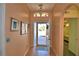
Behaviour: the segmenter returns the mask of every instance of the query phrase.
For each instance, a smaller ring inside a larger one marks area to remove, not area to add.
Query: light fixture
[[[42,15],[43,10],[42,12],[43,4],[39,4],[38,7],[39,5],[39,13],[41,17]]]
[[[69,23],[68,24],[67,22],[66,27],[69,27]]]
[[[39,4],[38,7],[39,7],[38,12],[34,13],[34,17],[48,17],[48,13],[43,10],[43,4]]]

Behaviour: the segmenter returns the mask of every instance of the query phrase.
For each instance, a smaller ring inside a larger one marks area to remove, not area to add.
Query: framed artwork
[[[25,23],[21,21],[20,24],[20,34],[22,35],[27,34],[28,30],[28,24]]]
[[[11,31],[16,31],[20,29],[18,29],[19,27],[19,23],[17,19],[13,18],[11,18]]]
[[[25,26],[24,22],[21,21],[20,24],[20,33],[21,35],[25,34]]]
[[[25,24],[25,33],[27,33],[28,29],[28,24]]]

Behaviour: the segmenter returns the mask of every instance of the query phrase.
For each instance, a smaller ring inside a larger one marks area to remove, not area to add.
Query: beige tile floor
[[[47,48],[48,47],[34,47],[30,49],[27,55],[30,56],[49,56],[49,52]]]
[[[49,52],[48,48],[43,46],[44,47],[34,47],[30,49],[26,56],[49,56],[50,55]]]

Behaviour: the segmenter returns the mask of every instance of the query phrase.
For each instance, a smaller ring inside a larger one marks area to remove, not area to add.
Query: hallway
[[[69,4],[69,3],[67,4],[63,3],[65,4],[58,3],[60,4],[52,3],[19,3],[13,4],[15,3],[8,4],[10,3],[5,3],[3,4],[4,3],[0,4],[0,13],[1,11],[0,16],[0,28],[1,26],[0,31],[0,56],[76,56],[78,55],[79,57],[79,4]],[[67,38],[64,42],[64,37],[67,37],[68,39]],[[68,20],[65,20],[66,19]],[[67,43],[68,42],[70,43]]]

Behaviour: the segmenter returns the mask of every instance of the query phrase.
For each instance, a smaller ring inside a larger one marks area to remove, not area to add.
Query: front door
[[[46,46],[47,44],[47,28],[46,30],[47,23],[39,23],[39,21],[37,25],[38,29],[37,27],[38,32],[37,30],[38,34],[37,37],[38,35],[37,44],[38,45]]]

